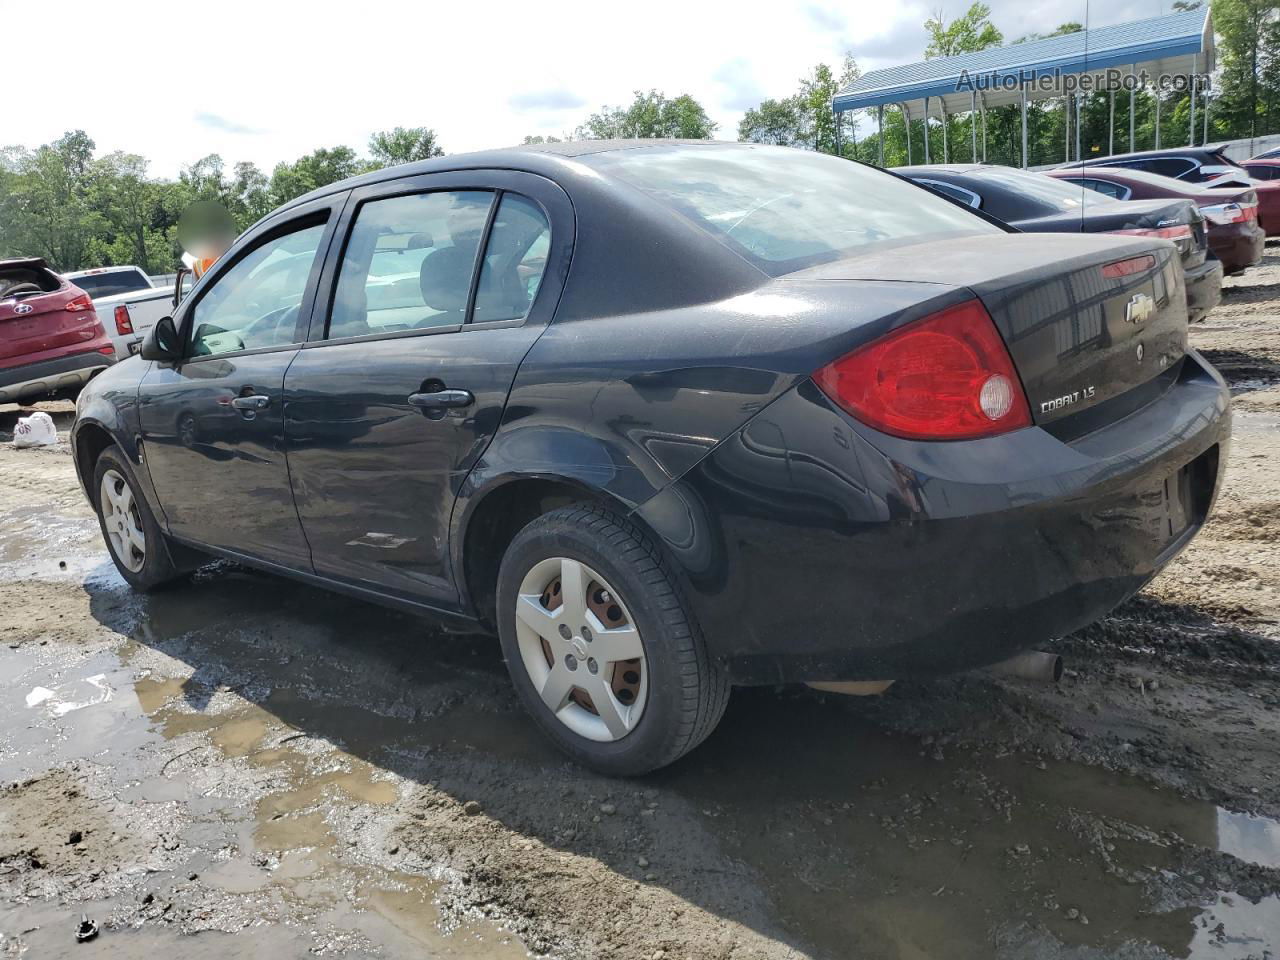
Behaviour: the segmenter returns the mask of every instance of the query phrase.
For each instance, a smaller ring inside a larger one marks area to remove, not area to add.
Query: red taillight
[[[1191,226],[1184,224],[1175,226],[1159,228],[1141,228],[1123,229],[1105,232],[1117,235],[1151,237],[1172,240],[1189,239],[1192,235]]]
[[[82,294],[69,301],[65,306],[66,311],[73,312],[93,311],[93,306],[91,298],[86,294]]]
[[[130,335],[134,333],[130,317],[127,306],[122,304],[115,307],[114,314],[114,320],[118,335]]]
[[[897,330],[820,369],[814,375],[815,382],[838,405],[864,423],[886,433],[912,439],[941,440],[969,439],[994,435],[1032,424],[1030,411],[1020,380],[998,331],[983,305],[975,299],[949,308]]]
[[[1101,269],[1103,277],[1111,279],[1118,279],[1138,273],[1147,271],[1153,268],[1156,260],[1150,254],[1104,265]]]

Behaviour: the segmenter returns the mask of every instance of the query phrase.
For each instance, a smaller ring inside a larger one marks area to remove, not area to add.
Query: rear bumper
[[[1223,263],[1217,259],[1209,258],[1202,264],[1184,272],[1188,319],[1192,323],[1202,320],[1221,301],[1221,291],[1224,274]]]
[[[1255,221],[1247,221],[1242,223],[1211,227],[1209,231],[1209,247],[1214,256],[1222,261],[1224,272],[1229,275],[1257,264],[1264,254],[1266,233]]]
[[[878,434],[837,411],[810,381],[781,397],[683,477],[638,509],[640,516],[660,535],[679,566],[710,649],[739,683],[882,679],[950,672],[994,662],[1095,621],[1142,587],[1191,539],[1209,513],[1225,462],[1230,429],[1229,394],[1216,373],[1193,353],[1165,392],[1117,423],[1069,441],[1060,423],[977,441],[916,443]]]
[[[114,362],[113,358],[95,351],[0,369],[0,403],[10,403],[39,397],[63,389],[75,388],[82,385]]]

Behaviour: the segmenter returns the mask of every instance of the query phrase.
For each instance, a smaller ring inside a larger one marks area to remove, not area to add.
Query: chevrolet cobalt
[[[672,762],[712,732],[734,684],[884,680],[988,665],[1092,622],[1143,586],[1205,523],[1224,467],[1230,420],[1224,382],[1187,343],[1187,311],[1177,247],[1160,238],[1021,234],[880,170],[809,152],[756,145],[642,141],[573,143],[446,157],[374,172],[294,200],[249,229],[147,338],[140,354],[105,371],[82,392],[72,433],[76,466],[120,575],[139,591],[172,581],[213,555],[498,635],[517,693],[545,735],[579,761],[610,774],[639,774]]]

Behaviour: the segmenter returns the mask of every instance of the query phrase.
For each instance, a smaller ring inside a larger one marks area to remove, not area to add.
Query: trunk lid
[[[1185,269],[1201,266],[1207,254],[1207,229],[1204,216],[1194,202],[1184,199],[1155,199],[1092,204],[1079,211],[1023,220],[1012,224],[1024,232],[1058,232],[1111,233],[1130,236],[1155,236],[1172,241],[1178,250]]]
[[[1003,337],[1021,379],[1037,424],[1047,424],[1098,405],[1151,382],[1180,362],[1187,351],[1187,309],[1178,252],[1172,243],[1160,239],[1049,234],[1038,236],[973,237],[961,244],[950,240],[935,240],[884,249],[792,274],[794,279],[894,280],[944,283],[967,287],[981,299]]]

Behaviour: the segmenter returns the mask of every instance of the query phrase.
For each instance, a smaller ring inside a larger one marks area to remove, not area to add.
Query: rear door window
[[[1116,184],[1106,181],[1091,178],[1075,181],[1081,183],[1088,188],[1097,192],[1118,200],[1126,199],[1129,191],[1125,188]]]
[[[550,244],[550,226],[543,211],[529,199],[513,194],[504,194],[495,217],[486,249],[476,297],[472,322],[479,323],[522,319],[528,315],[542,281]]]
[[[443,191],[371,200],[360,206],[344,253],[327,330],[327,339],[409,332],[455,326],[464,322],[478,252],[493,201],[491,191]]]

